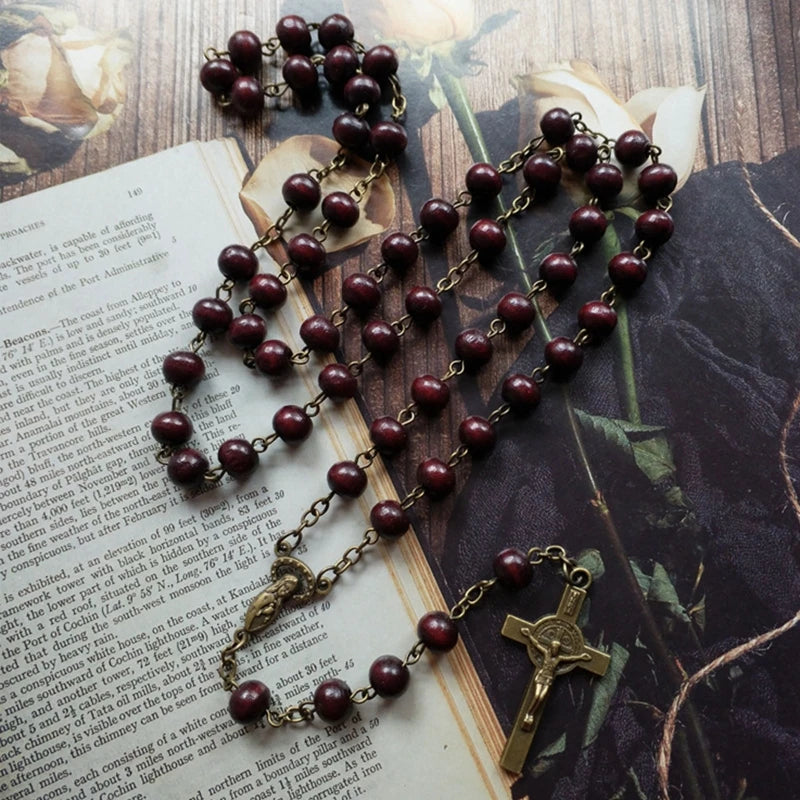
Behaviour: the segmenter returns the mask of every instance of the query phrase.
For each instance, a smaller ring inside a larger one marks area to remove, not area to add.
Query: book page
[[[363,424],[352,403],[339,408],[326,403],[309,441],[295,448],[279,442],[266,452],[253,476],[192,495],[173,487],[157,462],[148,422],[171,404],[160,366],[165,354],[185,347],[195,333],[189,309],[219,283],[215,258],[224,245],[253,239],[235,199],[246,167],[231,141],[184,146],[4,204],[0,224],[0,550],[2,651],[0,795],[5,798],[278,798],[433,797],[506,797],[508,780],[493,763],[496,724],[482,731],[475,716],[490,717],[475,699],[479,690],[462,645],[448,658],[422,657],[403,697],[360,704],[340,725],[239,726],[230,719],[217,670],[219,655],[252,598],[267,584],[274,542],[316,498],[327,494],[326,467],[364,447]],[[340,580],[327,599],[282,613],[273,627],[239,652],[239,680],[262,679],[280,706],[308,700],[321,679],[340,676],[354,689],[366,685],[370,662],[386,652],[403,657],[415,640],[416,619],[439,598],[411,534],[397,547],[376,546]],[[214,464],[216,447],[227,438],[269,435],[273,413],[284,403],[302,404],[316,393],[315,368],[277,384],[243,367],[235,348],[220,339],[203,349],[207,376],[186,402],[196,432],[192,441]],[[370,470],[371,487],[357,502],[334,498],[331,510],[295,552],[317,572],[361,540],[371,504],[393,492],[379,463]],[[295,289],[285,311],[268,319],[269,335],[292,343],[306,302]],[[471,688],[453,679],[454,663]],[[262,269],[275,269],[262,252]]]

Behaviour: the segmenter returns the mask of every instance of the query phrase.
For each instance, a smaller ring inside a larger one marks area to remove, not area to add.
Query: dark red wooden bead
[[[263,109],[264,101],[263,89],[258,80],[250,76],[239,76],[234,82],[230,91],[230,99],[232,108],[242,116],[247,117],[256,115]]]
[[[333,464],[329,469],[327,475],[328,487],[336,494],[344,497],[355,498],[361,495],[367,486],[367,473],[353,461],[343,461]]]
[[[478,252],[480,258],[488,260],[499,256],[505,248],[507,241],[506,234],[502,226],[493,219],[479,219],[472,226],[469,232],[469,241],[470,247]]]
[[[218,458],[221,465],[229,474],[235,477],[243,477],[251,473],[259,463],[259,455],[250,442],[244,439],[231,439],[222,443],[218,450]]]
[[[332,225],[343,228],[349,228],[356,224],[359,218],[359,209],[358,204],[354,198],[346,192],[338,191],[329,194],[322,200],[322,214]]]
[[[381,255],[383,260],[391,269],[399,274],[403,274],[409,268],[415,264],[419,255],[419,248],[417,242],[405,233],[395,232],[388,235],[381,244]]]
[[[466,446],[473,457],[481,457],[490,453],[495,446],[497,436],[494,426],[485,418],[478,416],[468,416],[460,423],[458,433],[461,443]]]
[[[457,211],[451,203],[439,198],[434,198],[427,201],[422,207],[419,218],[421,224],[432,238],[439,240],[444,239],[456,229],[459,223],[459,216]]]
[[[284,374],[292,368],[292,350],[283,340],[272,339],[263,342],[256,348],[254,356],[256,368],[265,375],[276,376]]]
[[[606,303],[598,300],[585,303],[578,312],[578,318],[580,326],[588,331],[593,337],[602,338],[610,334],[617,324],[617,315],[615,310]]]
[[[316,88],[318,84],[318,75],[317,70],[313,63],[307,55],[295,54],[288,57],[284,63],[282,69],[282,74],[284,79],[291,89],[298,93],[308,92]]]
[[[545,196],[550,196],[555,192],[561,180],[562,172],[560,164],[543,154],[535,154],[527,159],[523,167],[523,176],[528,185],[537,192]]]
[[[497,316],[505,322],[507,330],[512,333],[520,332],[530,327],[535,319],[535,307],[533,303],[526,295],[515,292],[509,292],[501,299],[497,307]]]
[[[619,195],[623,187],[624,182],[622,172],[614,165],[606,163],[598,163],[589,169],[585,176],[586,185],[591,193],[604,203],[609,202]]]
[[[258,346],[262,341],[266,332],[266,324],[262,317],[256,314],[243,314],[233,320],[229,326],[228,331],[230,341],[235,345],[243,349],[252,349]]]
[[[408,667],[404,665],[402,660],[393,655],[383,655],[374,661],[369,670],[369,682],[379,696],[384,697],[394,697],[400,695],[406,689],[410,675]]]
[[[321,390],[329,397],[334,400],[343,400],[352,398],[356,395],[358,386],[357,379],[344,364],[335,363],[326,365],[321,371],[318,378],[318,384]]]
[[[503,186],[502,176],[493,165],[481,162],[472,165],[466,174],[465,183],[467,189],[475,200],[482,201],[487,201],[499,195]]]
[[[202,331],[208,333],[220,333],[227,329],[233,318],[233,312],[227,303],[215,298],[205,298],[196,302],[192,310],[192,318],[196,326]]]
[[[391,325],[383,320],[372,320],[365,325],[362,330],[362,340],[366,348],[372,355],[378,363],[386,363],[397,351],[399,347],[399,338],[397,333]]]
[[[417,325],[426,326],[438,319],[442,311],[442,302],[440,296],[431,288],[427,286],[414,286],[408,292],[405,299],[405,306],[408,313]]]
[[[231,692],[228,707],[231,717],[237,722],[244,724],[255,723],[263,717],[269,707],[270,697],[270,691],[262,682],[255,680],[249,680],[242,683]]]
[[[259,265],[258,257],[250,248],[240,244],[233,244],[224,248],[219,254],[217,263],[220,271],[224,276],[232,280],[239,281],[249,280],[257,273]]]
[[[403,536],[409,529],[410,523],[407,513],[397,501],[391,500],[383,500],[373,506],[370,512],[370,522],[382,539],[395,540]]]
[[[408,144],[408,140],[405,128],[394,121],[381,121],[373,125],[370,134],[370,143],[377,154],[385,158],[394,159],[404,152]]]
[[[585,172],[596,163],[598,155],[598,150],[597,145],[593,138],[587,134],[579,133],[572,136],[565,144],[565,158],[568,166],[572,169],[579,172]]]
[[[380,100],[381,92],[380,86],[376,80],[366,75],[361,74],[354,76],[348,80],[344,87],[344,98],[347,103],[352,109],[356,109],[362,104],[374,105]]]
[[[417,474],[417,480],[431,499],[438,500],[443,498],[452,493],[455,487],[455,473],[452,467],[437,458],[429,458],[424,460],[418,465]]]
[[[524,588],[530,584],[533,576],[533,568],[526,554],[515,548],[507,548],[498,553],[493,562],[493,571],[499,583],[505,588],[515,590]]]
[[[609,276],[617,289],[624,293],[632,292],[644,283],[647,275],[646,263],[631,252],[623,252],[616,255],[609,261],[608,270]]]
[[[273,429],[284,442],[296,442],[301,441],[309,435],[312,429],[312,420],[301,407],[294,405],[285,405],[276,412],[273,418]]]
[[[310,234],[300,233],[291,238],[287,245],[287,252],[290,260],[295,266],[299,275],[304,278],[314,278],[320,275],[326,266],[326,252],[324,246]]]
[[[635,229],[637,235],[648,247],[657,247],[667,242],[671,237],[674,231],[674,224],[670,215],[665,211],[658,209],[651,209],[642,213],[636,220]]]
[[[329,353],[335,351],[339,345],[340,337],[339,329],[328,319],[322,315],[313,315],[305,320],[301,325],[299,332],[303,341],[312,351],[320,353]]]
[[[353,309],[358,315],[365,315],[375,308],[381,301],[381,291],[378,283],[370,275],[363,273],[353,273],[343,280],[341,293],[343,301]]]
[[[192,388],[201,381],[205,373],[205,366],[199,355],[189,351],[177,351],[166,356],[162,365],[162,372],[167,382],[177,387],[184,388]]]
[[[274,309],[282,305],[285,301],[287,297],[287,292],[286,288],[276,275],[267,273],[255,275],[250,281],[248,285],[249,295],[255,305],[265,310]]]
[[[450,398],[450,390],[446,383],[432,375],[420,375],[413,380],[411,386],[411,396],[422,412],[432,416],[441,412],[448,405]]]
[[[282,46],[286,52],[290,54],[297,53],[305,53],[310,50],[311,42],[311,33],[305,20],[301,17],[297,15],[288,15],[281,18],[276,25],[276,34]]]
[[[183,413],[176,411],[167,411],[156,416],[151,422],[151,433],[154,439],[160,443],[168,445],[178,445],[183,444],[191,438],[193,427],[189,418]]]
[[[676,173],[669,165],[658,163],[644,168],[638,175],[638,188],[647,201],[653,202],[669,195],[673,192],[677,184],[678,177]]]
[[[621,134],[616,140],[614,146],[614,153],[617,160],[622,164],[629,167],[637,167],[642,165],[647,159],[650,153],[650,143],[648,138],[641,130],[630,130]]]
[[[554,147],[561,145],[568,141],[573,135],[575,130],[574,122],[569,112],[562,108],[558,107],[549,110],[543,116],[540,123],[540,128],[548,143]]]
[[[513,373],[504,380],[501,390],[501,395],[504,401],[509,404],[512,411],[518,414],[523,415],[531,412],[538,406],[541,396],[540,386],[530,376],[520,373]]]
[[[577,240],[590,245],[600,240],[604,234],[608,223],[606,216],[601,209],[593,205],[586,205],[576,209],[569,218],[569,233]]]
[[[388,81],[389,78],[397,72],[398,66],[398,59],[394,50],[386,45],[380,44],[373,47],[364,54],[362,68],[363,72],[376,80],[382,84]]]
[[[174,453],[170,458],[167,465],[167,473],[169,478],[179,486],[188,487],[194,487],[200,484],[209,467],[207,459],[199,452],[192,448],[184,448]]]
[[[329,50],[335,46],[345,44],[353,40],[354,34],[354,28],[352,23],[349,18],[341,14],[336,13],[328,16],[321,22],[318,31],[318,40],[324,49]]]
[[[239,73],[230,60],[220,58],[206,61],[200,71],[200,80],[203,87],[208,91],[216,95],[224,95],[229,93],[235,81],[239,76]]]
[[[348,685],[342,680],[335,678],[326,680],[318,685],[313,696],[314,708],[319,717],[330,722],[336,722],[342,720],[349,712],[352,706],[351,691]]]
[[[319,204],[321,193],[320,186],[317,180],[305,173],[298,173],[292,175],[284,181],[282,188],[282,196],[287,205],[300,211],[308,211],[313,209]]]
[[[352,150],[358,150],[364,147],[370,139],[370,127],[366,121],[349,112],[345,112],[336,117],[333,124],[332,129],[333,136],[340,145]]]
[[[230,59],[235,66],[243,73],[256,73],[261,66],[262,58],[262,43],[256,34],[247,30],[241,30],[232,34],[228,40],[227,47]]]
[[[550,373],[555,381],[564,381],[569,379],[581,366],[583,359],[583,349],[572,340],[567,337],[556,337],[546,344],[544,353],[546,362],[550,368]]]
[[[576,279],[578,272],[577,265],[573,257],[567,253],[555,252],[547,255],[542,261],[539,268],[539,276],[548,283],[548,287],[555,292],[561,292],[570,287]]]
[[[359,67],[359,58],[353,48],[346,45],[337,45],[326,54],[323,66],[323,73],[330,84],[334,86],[343,86],[349,79],[355,75]]]
[[[454,342],[454,349],[457,357],[464,361],[465,367],[470,371],[478,370],[491,359],[493,352],[493,346],[491,340],[485,333],[472,327],[459,333]]]
[[[370,437],[374,445],[382,455],[388,457],[396,455],[407,446],[408,435],[405,427],[394,418],[386,416],[375,419],[370,426]]]
[[[448,613],[443,611],[433,611],[427,613],[420,618],[417,627],[417,634],[421,641],[431,650],[437,652],[446,652],[453,649],[456,645],[458,640],[458,630],[455,623],[450,617]]]

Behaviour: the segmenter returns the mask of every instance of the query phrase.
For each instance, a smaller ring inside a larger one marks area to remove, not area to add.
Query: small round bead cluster
[[[382,655],[373,661],[368,672],[369,688],[352,691],[349,685],[340,678],[327,678],[317,685],[310,708],[305,711],[305,719],[310,720],[315,715],[328,722],[337,722],[345,718],[351,711],[354,703],[370,697],[394,698],[403,693],[408,685],[410,677],[409,665],[415,663],[426,649],[438,654],[450,651],[457,645],[459,636],[456,620],[463,616],[466,609],[478,604],[467,595],[452,611],[432,611],[422,615],[417,624],[418,641],[405,659],[392,655]],[[514,548],[507,548],[496,555],[493,564],[494,577],[483,583],[483,593],[498,583],[505,589],[515,591],[526,587],[533,578],[533,564],[528,554]],[[268,713],[271,696],[269,688],[261,681],[248,679],[232,690],[229,700],[229,713],[234,720],[243,724],[256,723]]]

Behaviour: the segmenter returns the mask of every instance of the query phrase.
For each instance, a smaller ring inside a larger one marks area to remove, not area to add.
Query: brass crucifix
[[[610,660],[609,655],[586,645],[576,621],[586,596],[586,590],[573,585],[566,585],[556,614],[543,617],[533,624],[513,615],[507,615],[501,634],[527,646],[528,655],[536,669],[527,687],[524,698],[500,760],[501,767],[511,772],[521,773],[555,676],[567,673],[578,666],[598,676],[605,674]]]

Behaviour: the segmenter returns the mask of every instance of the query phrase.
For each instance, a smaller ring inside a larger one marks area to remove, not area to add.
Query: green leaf
[[[582,747],[587,747],[596,739],[600,729],[608,713],[613,697],[616,692],[622,673],[629,657],[629,651],[615,641],[611,646],[609,669],[601,680],[594,681],[592,687],[592,697],[589,709],[588,718],[582,741]]]
[[[658,604],[668,615],[686,623],[690,622],[690,618],[685,608],[681,603],[676,590],[665,568],[658,561],[654,565],[652,575],[647,575],[635,561],[630,561],[631,567],[634,575],[645,597],[649,603]]]
[[[563,753],[566,748],[567,738],[566,731],[543,750],[537,754],[537,758],[532,767],[532,773],[536,776],[540,776],[549,770],[554,764],[557,757]]]

